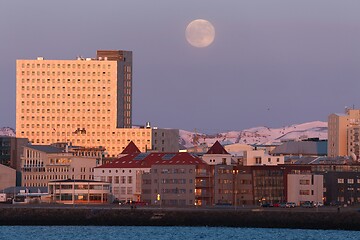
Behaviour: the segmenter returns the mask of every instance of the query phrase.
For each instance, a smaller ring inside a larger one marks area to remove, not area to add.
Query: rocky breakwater
[[[10,208],[0,208],[0,225],[93,225],[116,226],[205,226],[214,227],[218,226],[227,227],[250,227],[273,228],[321,229],[331,229],[360,230],[360,213],[356,211],[339,212],[335,211],[323,212],[279,211],[236,211],[232,210],[200,209],[133,209],[111,208],[80,208],[76,207],[72,208],[43,208],[25,207],[19,208],[14,207]]]

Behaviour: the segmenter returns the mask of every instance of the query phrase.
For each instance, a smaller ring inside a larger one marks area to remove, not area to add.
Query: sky
[[[360,1],[356,0],[204,0],[134,0],[128,1],[114,0],[92,1],[84,0],[62,1],[32,0],[0,1],[0,127],[15,127],[15,90],[16,82],[15,59],[35,59],[38,55],[48,59],[73,59],[77,56],[95,57],[97,49],[133,50],[133,124],[144,124],[148,121],[154,126],[165,128],[178,128],[193,131],[212,133],[260,126],[277,127],[316,120],[327,121],[328,114],[344,111],[345,106],[360,108],[359,96],[360,84]],[[207,48],[196,48],[187,43],[185,36],[185,28],[193,19],[207,19],[214,26],[216,34],[214,42]]]

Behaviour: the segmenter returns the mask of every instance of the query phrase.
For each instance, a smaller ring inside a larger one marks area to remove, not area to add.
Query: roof
[[[141,152],[138,148],[133,142],[132,140],[121,153],[122,154],[126,154],[141,153]]]
[[[289,155],[313,155],[322,156],[327,155],[327,141],[306,141],[296,142],[292,141],[290,142],[286,142],[272,150],[271,153],[276,155],[280,154]]]
[[[229,154],[219,142],[220,141],[216,141],[213,145],[207,152],[206,154]]]
[[[207,164],[202,159],[195,155],[185,152],[177,153],[148,153],[130,154],[113,161],[100,166],[95,168],[151,168],[152,165],[196,165]]]
[[[285,162],[292,162],[292,164],[299,165],[304,165],[313,164],[317,165],[321,164],[328,165],[339,165],[348,164],[352,162],[349,158],[343,157],[328,157],[324,156],[318,157],[309,157],[291,156],[287,156],[289,157],[285,157]]]
[[[16,187],[9,187],[3,190],[4,193],[11,194],[15,193],[16,194],[21,192],[19,191],[25,191],[27,193],[47,193],[48,191],[48,187],[22,187],[18,186]]]
[[[55,147],[48,145],[31,145],[27,146],[27,147],[40,151],[48,153],[63,153],[64,151],[63,149]]]
[[[102,182],[100,181],[92,180],[88,180],[72,179],[67,179],[65,180],[58,180],[50,181],[50,183],[59,183],[57,182],[66,183],[70,182],[74,183],[72,182],[77,183],[93,183]]]

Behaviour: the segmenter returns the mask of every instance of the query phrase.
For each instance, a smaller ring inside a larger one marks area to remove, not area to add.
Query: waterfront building
[[[49,145],[29,145],[24,148],[22,159],[22,186],[31,187],[47,187],[50,181],[59,180],[75,179],[86,180],[93,180],[93,170],[99,163],[97,156],[74,156],[74,153],[65,150],[61,148],[54,147]]]
[[[16,170],[7,166],[0,164],[0,191],[6,189],[4,188],[13,187],[16,185]]]
[[[67,179],[69,180],[64,180],[50,181],[48,186],[51,199],[50,202],[69,204],[91,204],[108,203],[110,194],[110,185],[109,183],[90,180],[77,180]]]
[[[299,206],[306,202],[320,203],[324,204],[323,192],[324,186],[323,179],[323,175],[310,173],[311,174],[287,174],[287,201],[296,203],[297,206]]]
[[[103,181],[111,183],[113,197],[111,198],[122,202],[135,201],[143,201],[149,204],[178,205],[201,205],[210,204],[210,185],[209,181],[210,173],[206,163],[196,156],[186,153],[158,153],[154,152],[140,153],[130,144],[122,154],[123,158],[113,159],[105,164],[94,169],[94,175],[96,180]]]
[[[149,162],[151,169],[143,174],[142,185],[142,197],[143,201],[160,206],[206,206],[211,205],[211,185],[209,181],[210,177],[210,168],[201,158],[189,153],[163,153],[161,154],[151,154],[146,158],[144,160]]]
[[[141,187],[142,173],[150,171],[151,166],[148,162],[143,160],[151,153],[135,153],[129,154],[120,158],[113,159],[107,163],[95,168],[94,171],[94,179],[99,181],[111,183],[112,200],[116,199],[120,201],[126,202],[131,201],[141,201]]]
[[[329,172],[325,172],[324,174],[325,188],[326,190],[324,194],[325,198],[325,202],[330,205],[341,204],[341,205],[345,204],[347,205],[360,204],[360,175],[358,171],[333,171]],[[355,170],[355,168],[360,171],[360,165],[356,165],[358,166],[353,166]]]

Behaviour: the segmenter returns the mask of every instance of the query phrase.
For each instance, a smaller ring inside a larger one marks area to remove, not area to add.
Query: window
[[[347,182],[349,184],[354,184],[354,179],[348,179]]]
[[[132,176],[128,176],[128,183],[131,184],[132,182]]]
[[[262,157],[256,157],[255,160],[256,165],[257,164],[261,164],[262,163],[261,158]]]
[[[125,176],[121,176],[121,183],[124,184],[126,183],[126,177]]]
[[[306,179],[300,179],[300,185],[310,185],[310,180]]]
[[[310,190],[300,190],[299,194],[300,192],[300,195],[310,195]]]
[[[115,176],[115,183],[119,183],[119,176]]]
[[[127,194],[133,194],[133,192],[132,187],[128,187],[127,190]]]
[[[340,178],[338,179],[338,183],[344,183],[344,179]]]

